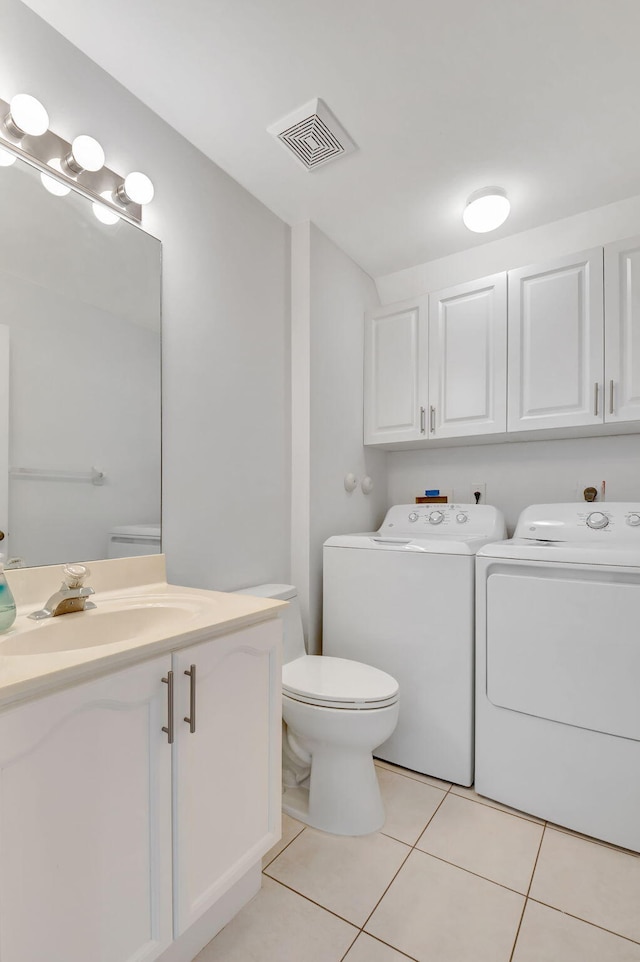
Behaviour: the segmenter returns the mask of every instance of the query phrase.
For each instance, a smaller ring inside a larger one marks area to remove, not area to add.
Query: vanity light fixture
[[[17,159],[16,155],[4,149],[0,148],[0,167],[8,167],[13,165]]]
[[[70,142],[49,129],[49,120],[47,112],[40,102],[28,94],[17,94],[10,101],[0,100],[0,167],[9,167],[18,157],[40,171],[43,186],[51,193],[61,197],[73,190],[86,196],[93,202],[95,215],[105,224],[116,224],[120,218],[140,225],[142,218],[142,205],[150,202],[155,194],[151,179],[138,171],[131,173],[125,177],[106,166],[104,149],[96,139],[86,134],[79,135]]]
[[[479,190],[470,195],[462,216],[465,226],[473,232],[482,233],[491,231],[502,225],[508,217],[510,210],[510,204],[505,190],[499,187],[487,187]]]
[[[5,126],[10,135],[19,140],[26,135],[35,136],[41,136],[48,130],[49,124],[48,113],[42,104],[34,97],[28,94],[17,94],[10,100],[9,111],[4,120]]]
[[[105,153],[99,142],[92,137],[84,134],[76,137],[71,144],[71,149],[64,159],[64,166],[76,176],[84,171],[97,172],[103,168],[105,161]]]
[[[152,182],[145,174],[136,171],[131,173],[126,176],[123,183],[118,188],[116,192],[117,198],[126,205],[133,203],[144,205],[150,203],[154,196],[154,187]]]

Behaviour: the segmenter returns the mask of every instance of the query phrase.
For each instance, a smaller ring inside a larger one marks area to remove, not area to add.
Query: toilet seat
[[[352,660],[326,656],[311,656],[307,655],[285,664],[282,671],[282,690],[284,695],[296,701],[319,707],[348,710],[375,710],[393,705],[398,701],[399,685],[393,677],[378,669]]]

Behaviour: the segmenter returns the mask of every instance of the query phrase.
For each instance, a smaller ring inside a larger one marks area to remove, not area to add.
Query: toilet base
[[[282,811],[310,826],[333,834],[355,836],[373,833],[381,829],[385,821],[385,813],[372,756],[363,756],[362,752],[352,753],[345,752],[343,758],[336,760],[335,749],[328,760],[329,765],[323,765],[322,751],[314,753],[311,776],[306,783],[283,790]]]

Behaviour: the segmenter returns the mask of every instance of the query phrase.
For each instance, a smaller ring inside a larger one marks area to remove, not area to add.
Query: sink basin
[[[202,614],[202,606],[189,599],[177,599],[173,598],[155,602],[134,602],[130,600],[106,603],[101,607],[88,611],[67,614],[36,623],[28,630],[12,633],[0,641],[0,655],[26,656],[84,649],[124,642],[135,639],[141,640],[176,635],[189,629],[196,618]]]

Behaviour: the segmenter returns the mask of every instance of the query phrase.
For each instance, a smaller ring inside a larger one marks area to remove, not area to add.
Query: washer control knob
[[[589,527],[593,529],[602,529],[607,527],[609,523],[609,518],[602,512],[592,512],[587,516],[586,522]]]
[[[409,514],[408,519],[411,522],[415,522],[417,521],[419,516],[417,512],[414,511]]]
[[[634,527],[640,525],[640,514],[636,513],[632,513],[627,516],[627,524]]]
[[[428,520],[430,524],[437,525],[441,523],[444,519],[444,513],[441,511],[434,511],[429,514]]]
[[[459,523],[466,523],[468,520],[468,515],[464,513],[458,513],[456,516],[456,521]]]

